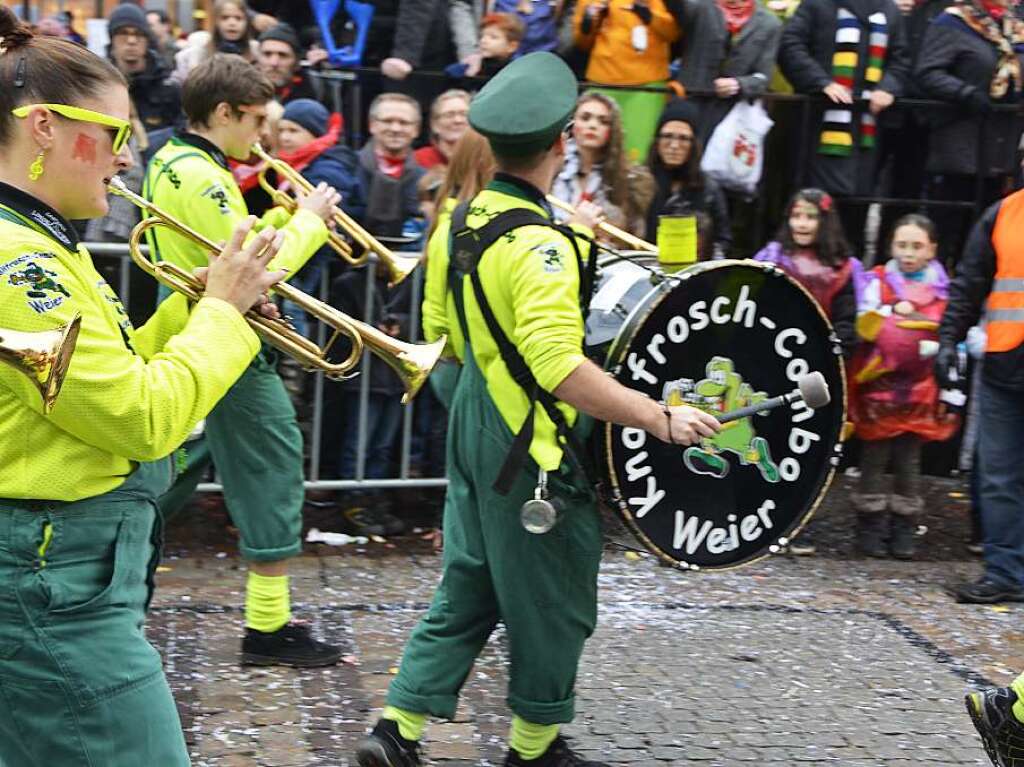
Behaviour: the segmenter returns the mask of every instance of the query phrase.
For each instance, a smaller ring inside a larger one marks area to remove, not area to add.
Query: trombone
[[[51,412],[60,390],[72,356],[80,329],[81,315],[77,313],[69,323],[53,330],[29,332],[0,328],[0,361],[27,376],[42,397],[44,414]]]
[[[403,404],[415,397],[445,347],[445,336],[430,344],[414,344],[395,339],[374,327],[359,321],[286,283],[278,283],[270,289],[286,300],[293,302],[332,329],[333,333],[323,348],[303,336],[286,320],[269,318],[252,309],[245,313],[245,318],[253,329],[264,341],[297,360],[304,369],[322,371],[329,379],[340,380],[351,377],[350,371],[357,365],[364,349],[371,351],[395,371],[402,381],[405,389]],[[199,301],[206,287],[194,275],[170,262],[151,260],[141,254],[141,241],[147,231],[158,226],[164,226],[215,254],[222,252],[221,247],[190,227],[172,217],[149,201],[129,190],[122,180],[115,175],[108,186],[109,191],[130,201],[151,215],[132,229],[129,241],[129,251],[133,261],[145,272],[169,289],[182,294],[191,301]],[[347,336],[353,346],[349,354],[342,362],[331,362],[326,356],[341,335]]]
[[[339,207],[335,207],[332,216],[332,222],[335,228],[348,234],[363,253],[355,257],[353,247],[338,231],[331,229],[328,236],[328,245],[342,258],[354,266],[360,266],[366,262],[371,252],[387,265],[390,276],[389,287],[401,282],[416,268],[420,259],[414,256],[403,256],[388,249]],[[293,196],[271,185],[266,177],[267,170],[274,170],[280,180],[286,180],[292,188],[307,194],[313,191],[313,185],[289,164],[268,154],[257,141],[250,150],[266,165],[258,174],[258,183],[275,203],[293,214],[298,204]]]
[[[612,237],[629,246],[634,250],[657,254],[657,246],[605,221],[597,223],[597,228]],[[549,203],[571,215],[575,214],[576,210],[573,206],[549,194],[545,197]]]

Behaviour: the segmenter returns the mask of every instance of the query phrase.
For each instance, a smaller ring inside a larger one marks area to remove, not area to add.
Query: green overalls
[[[304,498],[303,439],[290,398],[276,370],[277,352],[265,344],[246,372],[207,417],[203,439],[184,445],[186,470],[169,495],[161,500],[161,509],[170,516],[191,496],[211,457],[223,486],[226,505],[240,534],[240,553],[251,562],[268,562],[291,558],[301,552],[301,527]],[[209,142],[191,134],[178,135],[160,149],[148,166],[143,194],[174,217],[189,224],[214,241],[230,239],[231,230],[249,214],[241,192],[233,178],[223,153]],[[293,275],[326,240],[326,228],[318,216],[300,209],[290,217],[277,207],[265,214],[257,228],[273,223],[285,234],[285,244],[268,268],[288,268]],[[207,263],[207,255],[201,247],[166,228],[148,232],[148,243],[160,257],[188,269]],[[167,296],[167,289],[161,288],[161,297]]]
[[[143,463],[115,490],[77,502],[0,500],[0,763],[8,767],[173,767],[190,764],[178,714],[156,649],[145,638],[143,626],[159,555],[161,533],[155,498],[172,484],[172,462]]]
[[[265,345],[247,370],[207,416],[203,437],[186,443],[177,455],[184,455],[181,477],[171,490],[159,499],[161,510],[170,517],[190,498],[212,458],[223,487],[224,498],[232,520],[240,534],[239,551],[245,559],[255,562],[271,562],[295,557],[301,550],[302,507],[305,499],[302,447],[303,442],[293,406],[274,363],[276,352]]]
[[[472,346],[488,331],[472,321],[463,357],[464,366],[455,389],[449,422],[447,465],[449,483],[444,513],[443,576],[428,613],[421,619],[406,645],[399,673],[388,688],[387,704],[401,709],[449,718],[455,715],[458,693],[482,648],[499,621],[506,627],[510,660],[509,707],[522,718],[537,725],[570,722],[574,715],[574,689],[577,667],[584,643],[596,626],[596,579],[603,540],[594,498],[585,477],[566,468],[549,471],[549,489],[566,504],[556,527],[542,536],[526,532],[520,521],[520,506],[534,495],[539,465],[528,455],[506,495],[492,489],[514,440],[512,431],[497,408]],[[486,250],[480,269],[497,269],[506,255],[552,261],[547,251],[522,247],[539,235],[523,234],[517,244],[503,241]],[[485,221],[487,205],[506,208],[519,196],[514,186],[499,183],[473,201]]]

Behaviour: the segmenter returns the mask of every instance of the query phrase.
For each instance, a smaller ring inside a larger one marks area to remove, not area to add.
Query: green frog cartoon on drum
[[[730,463],[720,454],[730,451],[739,457],[741,465],[755,464],[766,481],[774,483],[779,481],[778,467],[772,460],[767,440],[757,435],[750,417],[725,423],[720,432],[712,437],[702,439],[699,446],[693,446],[684,451],[683,462],[691,472],[721,479],[729,473]],[[689,378],[666,383],[663,390],[663,400],[668,405],[688,404],[716,415],[767,400],[767,393],[753,389],[734,368],[733,360],[716,355],[707,364],[705,378],[695,383]]]

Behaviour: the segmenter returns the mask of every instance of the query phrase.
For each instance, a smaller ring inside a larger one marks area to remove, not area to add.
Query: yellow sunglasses
[[[127,121],[91,110],[70,105],[45,103],[25,105],[12,109],[12,113],[15,117],[22,118],[26,117],[32,109],[41,107],[46,108],[68,119],[98,124],[116,130],[112,142],[112,154],[119,155],[132,134],[131,124]]]

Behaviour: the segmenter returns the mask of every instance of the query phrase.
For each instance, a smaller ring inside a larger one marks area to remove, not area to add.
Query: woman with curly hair
[[[623,125],[619,105],[605,94],[589,90],[579,98],[574,114],[572,136],[567,143],[564,164],[552,187],[552,195],[574,207],[584,200],[599,205],[610,222],[639,236],[643,235],[647,210],[654,193],[653,179],[646,168],[630,163],[625,153]]]

